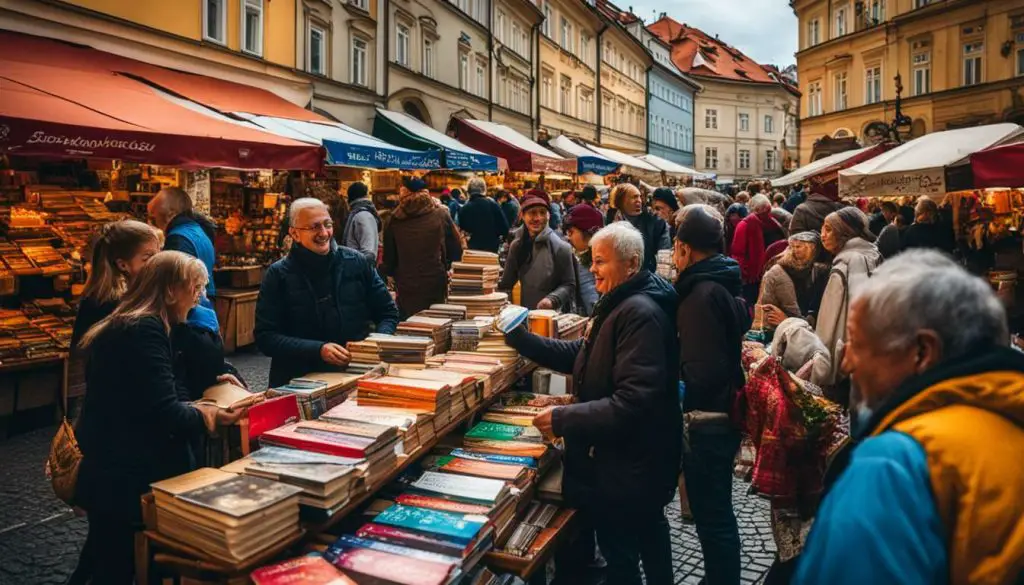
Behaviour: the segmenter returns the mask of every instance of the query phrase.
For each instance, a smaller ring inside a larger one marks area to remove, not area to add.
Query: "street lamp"
[[[902,143],[905,138],[909,138],[911,131],[913,122],[911,118],[902,112],[902,94],[903,88],[901,74],[898,72],[894,78],[896,88],[895,111],[894,119],[889,126],[889,138],[897,143]]]

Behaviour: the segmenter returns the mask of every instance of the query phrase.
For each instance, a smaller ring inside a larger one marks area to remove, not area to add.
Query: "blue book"
[[[473,540],[488,521],[488,517],[468,514],[460,514],[430,509],[406,506],[399,504],[395,504],[376,516],[374,522],[380,524],[451,537],[467,545]]]
[[[352,547],[365,548],[412,558],[449,565],[458,565],[462,564],[462,559],[424,550],[363,538],[349,534],[339,536],[337,541],[327,549],[326,556],[330,559],[336,558],[345,547]]]
[[[502,464],[506,464],[521,465],[536,469],[537,465],[536,459],[532,457],[480,453],[467,451],[458,447],[451,452],[451,456],[471,460]]]

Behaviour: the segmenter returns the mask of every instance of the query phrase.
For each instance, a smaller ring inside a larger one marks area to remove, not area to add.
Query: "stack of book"
[[[472,250],[468,249],[464,250],[461,262],[468,264],[484,266],[493,266],[498,267],[500,266],[499,255],[495,253],[477,250]]]
[[[243,562],[299,534],[299,500],[300,488],[259,477],[235,474],[212,468],[202,468],[193,472],[152,484],[156,511],[157,531],[175,540],[203,551],[212,558],[230,564]]]
[[[531,502],[527,512],[522,521],[516,525],[511,535],[504,545],[502,552],[521,557],[531,557],[543,547],[553,535],[553,531],[549,531],[544,537],[538,538],[552,523],[558,512],[558,506],[536,502]]]
[[[489,294],[473,295],[449,295],[448,301],[451,303],[466,306],[467,310],[467,318],[474,318],[480,316],[493,316],[497,315],[508,301],[508,294],[501,292],[494,292]]]
[[[451,350],[458,351],[474,351],[484,337],[493,327],[493,317],[479,317],[474,319],[457,321],[452,325],[452,339]]]
[[[441,381],[401,378],[394,376],[382,376],[374,378],[363,379],[358,382],[355,398],[357,405],[420,409],[428,410],[434,413],[435,429],[442,429],[449,423],[451,410],[451,389],[449,385]]]
[[[453,454],[449,448],[439,447],[418,463],[426,470],[500,480],[508,482],[515,487],[522,489],[534,478],[535,474],[530,467],[521,463],[507,462],[495,462],[458,456]]]
[[[450,386],[451,403],[451,418],[454,419],[476,406],[482,398],[482,385],[479,380],[478,376],[463,373],[446,371],[434,368],[426,368],[420,369],[397,367],[392,366],[387,373],[394,377],[418,380],[431,380],[445,383]]]
[[[436,354],[448,351],[451,341],[452,319],[425,316],[418,314],[398,324],[396,333],[403,336],[422,337],[433,340]]]
[[[429,337],[416,337],[404,335],[375,334],[370,336],[377,344],[379,348],[379,356],[382,361],[387,363],[420,364],[424,363],[426,359],[435,354],[435,344],[433,339]]]
[[[535,427],[483,421],[472,428],[464,437],[464,448],[469,451],[503,455],[522,456],[540,459],[546,454],[547,450],[543,436]]]
[[[485,333],[483,338],[478,344],[475,353],[494,357],[500,360],[505,364],[516,363],[519,358],[519,353],[505,342],[504,334],[492,329]]]
[[[451,372],[476,375],[482,382],[482,397],[487,398],[493,395],[498,390],[506,387],[509,382],[509,372],[514,372],[514,366],[509,367],[498,358],[470,352],[460,352],[452,351],[445,354],[430,358],[427,363],[428,369],[440,369]]]
[[[500,265],[489,265],[464,262],[452,262],[452,273],[450,283],[450,295],[481,295],[493,293],[497,287],[500,275]]]
[[[569,313],[563,313],[554,318],[555,322],[558,338],[565,340],[573,340],[582,338],[588,319],[585,317]]]
[[[433,440],[435,436],[434,415],[432,411],[427,409],[384,407],[359,405],[353,397],[322,415],[320,420],[343,425],[350,421],[397,427],[404,453],[409,454],[417,450],[419,446]]]
[[[322,381],[299,378],[291,380],[288,384],[271,389],[267,392],[272,396],[295,395],[302,420],[315,420],[328,409],[327,383]]]
[[[524,426],[531,426],[534,418],[548,407],[572,404],[574,396],[570,395],[556,396],[523,392],[503,392],[482,416],[482,421]]]
[[[361,459],[333,456],[314,452],[270,446],[266,446],[241,459],[220,468],[224,471],[260,477],[295,486],[302,490],[299,499],[303,509],[303,516],[308,520],[326,520],[348,503],[352,497],[359,475],[356,465],[362,463]]]
[[[380,350],[379,346],[375,338],[377,334],[372,334],[366,339],[361,341],[347,342],[346,347],[350,353],[350,362],[346,369],[346,372],[358,374],[364,373],[371,370],[381,363]]]
[[[397,427],[351,421],[343,421],[336,423],[321,421],[300,421],[265,432],[260,438],[260,444],[297,449],[352,459],[364,487],[374,485],[396,466],[396,449],[399,440]]]
[[[418,315],[429,317],[442,318],[446,318],[455,321],[466,319],[467,313],[467,309],[464,305],[446,304],[432,304],[430,308],[419,312]]]

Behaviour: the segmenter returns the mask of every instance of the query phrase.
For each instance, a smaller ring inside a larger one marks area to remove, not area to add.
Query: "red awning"
[[[460,142],[477,150],[505,159],[510,171],[541,173],[560,173],[571,174],[576,172],[576,160],[562,158],[538,145],[514,130],[494,123],[472,120],[455,119],[456,137]]]
[[[15,154],[87,158],[106,158],[190,168],[211,167],[315,170],[321,167],[324,155],[321,146],[296,141],[263,131],[246,123],[229,121],[212,112],[208,115],[177,104],[154,88],[128,77],[93,67],[75,69],[60,61],[30,63],[11,55],[24,55],[19,51],[9,52],[6,45],[0,45],[0,118],[0,151]]]
[[[971,167],[973,175],[975,188],[1001,188],[1024,187],[1024,143],[1016,143],[987,149],[971,155]]]

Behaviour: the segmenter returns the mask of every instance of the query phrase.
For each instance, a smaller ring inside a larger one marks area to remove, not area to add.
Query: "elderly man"
[[[857,443],[847,465],[822,504],[802,556],[795,582],[834,585],[873,583],[927,584],[1018,583],[1024,569],[1024,414],[1024,356],[1009,347],[1005,311],[989,286],[935,251],[909,251],[885,263],[855,293],[850,309],[844,364],[856,389],[854,439]]]
[[[165,234],[164,250],[180,251],[197,258],[202,261],[206,268],[208,279],[205,297],[200,301],[200,305],[212,310],[213,306],[209,297],[215,293],[213,270],[216,258],[213,241],[215,237],[216,227],[208,218],[194,211],[192,200],[182,188],[169,187],[160,190],[147,206],[147,210],[151,223]]]
[[[257,344],[261,351],[272,358],[269,382],[271,386],[279,386],[307,373],[318,371],[337,371],[347,366],[350,356],[344,345],[350,341],[362,340],[369,334],[371,321],[379,333],[395,333],[398,321],[398,311],[380,276],[362,254],[349,248],[337,246],[333,238],[334,224],[324,203],[315,198],[299,198],[289,208],[290,234],[294,243],[287,256],[271,265],[266,272],[257,302],[255,332]]]
[[[501,208],[494,200],[486,196],[486,182],[480,178],[473,178],[469,182],[467,187],[471,198],[460,210],[458,218],[458,224],[461,229],[469,234],[468,249],[479,250],[497,253],[501,243],[508,234],[509,226],[506,217]]]
[[[538,337],[522,327],[506,334],[508,343],[541,366],[572,375],[577,404],[545,410],[534,419],[534,425],[545,435],[565,438],[564,494],[572,506],[579,508],[595,529],[600,548],[608,564],[607,582],[617,585],[640,585],[638,565],[642,563],[647,585],[661,585],[673,583],[669,532],[663,509],[674,495],[679,470],[682,430],[676,374],[678,361],[674,315],[676,295],[668,283],[642,267],[644,243],[639,231],[621,221],[600,229],[591,240],[596,289],[605,296],[598,304],[587,340],[564,341]]]

